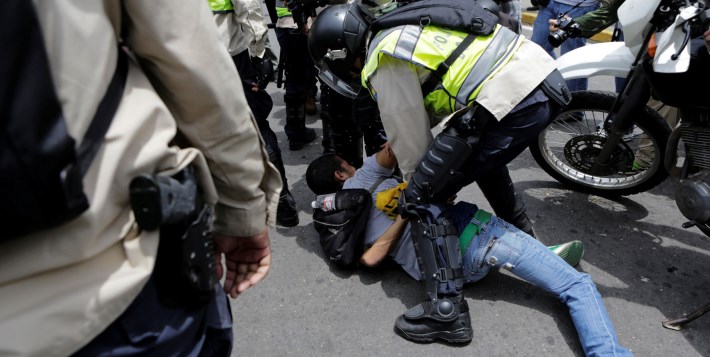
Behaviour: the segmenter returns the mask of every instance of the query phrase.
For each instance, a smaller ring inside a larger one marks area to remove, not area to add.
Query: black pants
[[[271,97],[268,92],[260,88],[256,91],[251,90],[254,88],[253,83],[257,83],[257,73],[253,66],[247,49],[246,50],[232,57],[234,63],[240,76],[242,83],[247,103],[253,113],[261,135],[265,142],[265,146],[271,162],[273,163],[281,159],[281,151],[279,147],[277,138],[268,121],[268,117],[273,107],[273,102]]]
[[[558,109],[557,105],[545,95],[541,89],[536,89],[500,121],[490,117],[485,127],[478,148],[465,162],[461,167],[462,176],[461,180],[451,183],[440,197],[450,197],[458,192],[462,188],[476,181],[490,202],[489,194],[502,190],[512,190],[512,188],[502,187],[503,183],[502,177],[510,177],[506,165],[515,158],[537,139],[539,134],[549,123]],[[490,115],[484,108],[480,107],[476,109],[486,113],[482,115]],[[500,212],[496,211],[496,215],[503,216]]]
[[[285,72],[285,92],[284,97],[286,101],[292,98],[305,98],[307,91],[316,89],[316,73],[313,62],[308,51],[307,36],[300,32],[296,32],[292,29],[282,28],[275,28],[275,32],[280,46],[281,56],[281,60],[285,60],[284,64]]]
[[[194,307],[172,305],[169,307],[160,301],[156,281],[156,271],[168,271],[172,269],[159,269],[158,264],[170,264],[159,258],[156,262],[156,267],[153,274],[139,294],[123,313],[102,332],[73,356],[106,356],[230,356],[233,342],[232,320],[231,310],[228,299],[219,283],[215,284],[215,297],[205,305]]]

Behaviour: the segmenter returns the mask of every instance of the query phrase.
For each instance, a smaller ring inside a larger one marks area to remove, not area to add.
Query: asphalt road
[[[577,334],[565,306],[549,294],[505,272],[493,273],[478,283],[466,286],[464,291],[471,311],[475,339],[467,345],[419,344],[406,341],[392,332],[395,318],[425,297],[421,285],[395,266],[374,270],[345,271],[330,266],[323,256],[312,224],[310,203],[314,197],[307,187],[303,176],[308,163],[323,152],[319,139],[297,152],[289,151],[284,131],[285,115],[282,90],[271,84],[268,89],[276,102],[269,122],[279,138],[290,188],[298,203],[300,225],[292,228],[275,228],[270,231],[274,263],[267,279],[232,302],[235,325],[235,344],[233,356],[455,356],[582,356]],[[683,229],[681,225],[685,220],[676,207],[673,194],[679,179],[671,178],[648,192],[612,200],[567,190],[541,170],[527,151],[508,165],[542,243],[551,244],[577,239],[584,242],[587,253],[577,269],[592,274],[623,344],[638,356],[710,356],[710,314],[692,322],[680,331],[667,330],[660,324],[663,320],[678,317],[710,302],[710,240],[697,229]],[[490,208],[476,186],[462,190],[457,197]],[[590,80],[590,88],[613,90],[611,78]],[[321,123],[317,115],[308,117],[307,122],[322,138]],[[271,44],[278,52],[278,44],[272,36]]]

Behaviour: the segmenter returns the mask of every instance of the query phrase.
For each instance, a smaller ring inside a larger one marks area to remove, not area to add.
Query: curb
[[[613,30],[609,29],[606,29],[601,32],[591,37],[590,40],[601,42],[609,42],[612,36]],[[532,26],[534,23],[537,15],[537,11],[522,11],[522,20],[523,24]]]

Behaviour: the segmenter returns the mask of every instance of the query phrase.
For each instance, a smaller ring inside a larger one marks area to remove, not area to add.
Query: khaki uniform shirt
[[[234,56],[248,49],[250,42],[251,31],[247,22],[248,11],[245,0],[233,0],[234,11],[213,14],[217,27],[220,40],[228,50],[230,55]]]
[[[214,13],[214,18],[217,25],[220,40],[228,50],[232,57],[248,49],[251,56],[263,57],[268,36],[268,29],[264,22],[261,6],[258,0],[233,0],[234,12]]]
[[[250,33],[249,40],[249,49],[251,57],[256,57],[263,58],[268,39],[268,27],[266,26],[262,8],[259,0],[239,0],[240,4],[243,3],[243,5],[247,11],[246,22]]]
[[[218,40],[215,22],[206,1],[126,0],[56,0],[35,2],[55,86],[70,133],[74,138],[82,138],[114,72],[122,23],[127,26],[127,42],[139,61],[130,61],[127,81],[122,100],[101,148],[84,179],[85,190],[91,202],[91,208],[75,220],[60,227],[0,244],[0,356],[67,356],[89,342],[122,313],[140,291],[152,272],[158,244],[158,232],[141,232],[135,224],[129,205],[128,187],[131,179],[140,174],[153,173],[170,174],[194,162],[208,202],[216,204],[215,232],[239,237],[254,235],[273,223],[281,185],[279,174],[269,162],[253,117],[247,106],[235,66]],[[170,145],[178,129],[194,147],[183,149]]]
[[[430,115],[424,105],[421,84],[432,74],[429,70],[406,61],[383,55],[380,60],[377,70],[370,81],[377,94],[377,101],[383,125],[404,177],[408,181],[433,139],[431,128],[436,125],[443,119]],[[476,98],[476,102],[488,110],[499,120],[506,115],[550,74],[556,67],[554,60],[542,48],[525,38],[524,41],[508,63],[485,84]]]

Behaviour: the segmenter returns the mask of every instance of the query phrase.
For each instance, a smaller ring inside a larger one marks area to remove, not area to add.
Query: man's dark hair
[[[317,195],[332,193],[342,189],[342,183],[337,180],[334,175],[335,171],[343,171],[342,165],[344,160],[335,154],[330,153],[322,155],[310,163],[306,172],[306,181],[309,188]]]

